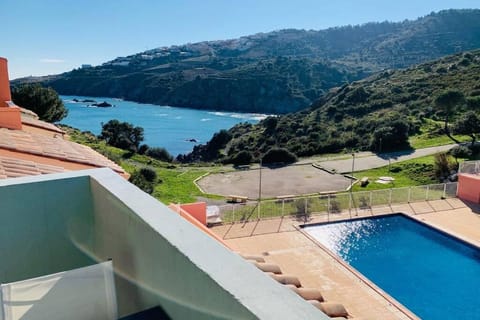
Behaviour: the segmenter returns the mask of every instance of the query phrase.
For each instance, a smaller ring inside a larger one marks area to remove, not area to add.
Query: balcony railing
[[[219,207],[223,223],[243,222],[247,221],[289,216],[304,217],[317,214],[330,214],[344,212],[351,212],[357,210],[367,210],[373,207],[412,203],[414,202],[438,200],[456,197],[457,189],[457,182],[451,183],[434,184],[428,185],[385,189],[368,191],[335,193],[301,197],[281,198],[243,204],[227,204]]]
[[[465,161],[461,163],[460,164],[459,169],[459,173],[463,173],[476,174],[480,173],[480,161]]]

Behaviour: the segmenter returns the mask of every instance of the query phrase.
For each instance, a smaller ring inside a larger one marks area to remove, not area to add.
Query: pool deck
[[[411,313],[378,288],[328,252],[322,246],[311,239],[296,227],[304,222],[290,217],[239,223],[219,226],[212,228],[215,233],[222,237],[233,250],[244,253],[264,255],[265,261],[278,264],[284,273],[295,275],[299,278],[304,287],[314,287],[319,289],[327,301],[342,303],[353,317],[359,317],[367,319],[417,319]],[[404,213],[474,244],[480,247],[480,206],[468,205],[458,199],[448,199],[372,208],[367,210],[357,210],[347,211],[337,214],[311,216],[307,223],[314,223],[383,215],[400,212]]]

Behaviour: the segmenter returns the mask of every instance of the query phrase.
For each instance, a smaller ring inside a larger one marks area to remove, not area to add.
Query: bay
[[[256,123],[267,116],[259,114],[223,112],[182,108],[144,104],[112,98],[76,96],[66,96],[60,96],[68,110],[68,116],[59,122],[85,131],[90,131],[97,135],[101,133],[101,124],[113,119],[129,122],[135,126],[144,127],[144,143],[156,147],[165,147],[173,156],[190,152],[195,144],[203,144],[210,140],[214,133],[222,129],[228,129],[240,122]],[[94,102],[81,102],[85,100],[93,100],[99,103],[105,101],[115,106],[106,108],[90,106]],[[73,98],[80,101],[76,103]]]

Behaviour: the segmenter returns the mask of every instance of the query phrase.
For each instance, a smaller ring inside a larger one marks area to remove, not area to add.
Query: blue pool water
[[[318,225],[306,226],[304,230],[404,305],[423,319],[480,319],[480,250],[401,214],[377,218],[372,218]]]
[[[96,98],[80,96],[60,96],[69,112],[67,117],[60,122],[85,131],[90,131],[98,135],[101,131],[101,122],[105,123],[112,119],[129,122],[136,126],[144,127],[144,142],[150,146],[164,147],[174,156],[192,151],[194,145],[199,143],[204,144],[211,139],[214,133],[222,129],[228,129],[241,122],[257,123],[260,119],[264,119],[267,115],[246,113],[220,112],[144,104],[109,98]],[[79,100],[91,99],[100,102],[106,101],[116,107],[107,108],[87,107],[92,103],[74,102],[75,98]],[[198,142],[190,141],[192,139]]]

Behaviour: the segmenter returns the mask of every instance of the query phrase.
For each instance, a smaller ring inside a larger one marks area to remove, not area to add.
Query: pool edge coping
[[[463,243],[468,246],[472,247],[478,250],[480,250],[480,246],[479,244],[474,242],[470,239],[460,234],[459,233],[449,229],[441,227],[431,222],[424,220],[419,217],[402,213],[400,213],[411,219],[419,223],[426,225],[426,226],[431,228],[445,235]]]

